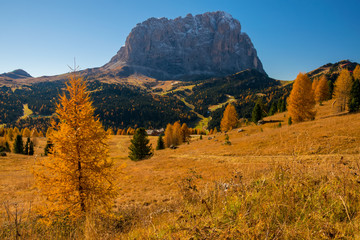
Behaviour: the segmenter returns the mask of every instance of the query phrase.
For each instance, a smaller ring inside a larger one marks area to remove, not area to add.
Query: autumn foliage
[[[191,131],[188,127],[186,123],[185,123],[181,125],[179,121],[178,121],[173,124],[173,125],[169,123],[166,128],[165,131],[165,135],[164,140],[165,138],[165,143],[166,147],[170,147],[171,145],[176,146],[187,141],[190,135]]]
[[[234,105],[230,104],[228,104],[224,111],[220,126],[221,126],[221,131],[227,131],[232,129],[236,127],[238,123],[238,116],[235,108]]]
[[[293,85],[292,90],[288,99],[288,111],[289,115],[294,122],[300,122],[313,119],[315,116],[314,106],[315,106],[314,94],[312,90],[312,84],[309,78],[306,74],[299,73]]]
[[[315,92],[314,90],[315,98],[316,102],[320,102],[328,100],[330,95],[329,88],[327,81],[327,79],[325,75],[322,75],[319,80],[316,87]]]
[[[59,119],[59,123],[53,123],[53,130],[50,135],[50,139],[53,145],[49,153],[49,157],[38,162],[35,171],[36,182],[37,186],[44,198],[44,206],[41,210],[41,214],[46,217],[62,214],[74,219],[96,212],[102,212],[111,208],[114,198],[117,195],[113,181],[115,174],[113,164],[108,158],[108,136],[99,120],[94,115],[94,109],[89,95],[86,91],[86,85],[83,79],[73,74],[66,89],[66,93],[62,94],[56,110]]]
[[[344,111],[347,105],[350,95],[350,93],[352,85],[352,79],[351,75],[349,71],[345,69],[343,69],[340,74],[335,83],[334,90],[334,98],[336,98],[336,104],[338,107],[338,111]]]

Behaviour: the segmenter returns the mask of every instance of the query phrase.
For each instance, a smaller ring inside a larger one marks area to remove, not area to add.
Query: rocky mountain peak
[[[240,22],[227,13],[222,11],[218,11],[195,15],[189,14],[184,17],[179,17],[175,19],[159,18],[150,18],[143,22],[136,25],[128,36],[125,44],[104,68],[110,69],[124,69],[128,75],[135,72],[161,79],[180,79],[222,76],[238,72],[247,69],[255,69],[260,72],[265,73],[256,51],[248,35],[241,32],[241,27]]]

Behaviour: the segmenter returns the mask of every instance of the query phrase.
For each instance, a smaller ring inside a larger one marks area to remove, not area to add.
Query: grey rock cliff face
[[[241,32],[241,26],[239,22],[230,15],[224,12],[212,12],[194,16],[190,14],[183,18],[180,17],[173,20],[165,18],[151,18],[137,25],[131,32],[127,38],[125,44],[104,68],[115,69],[121,67],[129,74],[136,72],[160,79],[191,79],[205,77],[222,76],[238,72],[247,69],[255,69],[260,72],[265,73],[256,51],[248,35]]]

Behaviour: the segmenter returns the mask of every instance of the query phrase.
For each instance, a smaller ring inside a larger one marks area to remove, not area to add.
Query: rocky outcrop
[[[255,69],[260,72],[265,73],[256,51],[248,35],[241,32],[241,24],[229,14],[220,11],[206,13],[194,16],[190,14],[183,18],[180,17],[172,20],[165,18],[151,18],[137,25],[131,32],[127,38],[125,44],[104,68],[109,69],[123,69],[119,74],[129,75],[136,72],[159,79],[189,79],[228,75],[234,73],[247,69]]]

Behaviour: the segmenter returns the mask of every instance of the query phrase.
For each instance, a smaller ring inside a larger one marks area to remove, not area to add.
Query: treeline
[[[44,137],[44,134],[36,129],[32,129],[24,128],[20,130],[16,127],[12,128],[6,128],[2,127],[0,130],[0,153],[2,152],[1,156],[5,156],[4,152],[11,152],[19,154],[32,155],[34,154],[34,147],[37,142],[36,139],[38,137]],[[23,138],[27,139],[24,145]]]
[[[253,121],[253,113],[256,106],[258,104],[261,110],[261,119],[264,117],[273,115],[277,113],[286,111],[286,100],[290,93],[292,85],[287,85],[283,87],[271,87],[263,90],[261,94],[254,93],[247,95],[241,95],[236,101],[231,103],[235,108],[239,119],[243,119],[245,121]],[[224,112],[227,105],[225,105],[221,108],[217,109],[210,114],[211,119],[208,125],[208,129],[220,129],[221,120],[223,117]]]
[[[173,122],[180,119],[183,122],[190,123],[196,121],[197,117],[183,102],[174,97],[151,94],[142,89],[137,87],[103,83],[96,81],[87,82],[90,94],[96,110],[95,114],[98,115],[105,128],[121,129],[134,128],[141,126],[147,128],[159,128],[166,125],[169,122]],[[9,126],[14,127],[25,127],[42,129],[44,132],[50,125],[50,121],[49,116],[55,112],[55,106],[56,100],[66,86],[64,80],[60,81],[37,83],[22,89],[17,89],[13,92],[10,88],[5,87],[1,88],[0,101],[0,124],[5,123]],[[28,106],[33,112],[33,116],[26,119],[17,120],[23,115],[23,104],[28,104]]]
[[[14,93],[11,89],[11,88],[3,86],[4,87],[0,87],[0,124],[13,122],[23,115],[23,104],[20,98],[16,95]]]
[[[228,100],[228,95],[235,97],[238,101],[242,101],[248,96],[255,94],[261,93],[265,89],[272,87],[277,87],[280,85],[279,81],[272,79],[265,75],[255,70],[247,70],[236,74],[221,78],[215,78],[199,82],[198,85],[193,88],[193,94],[186,97],[186,100],[195,106],[195,111],[205,116],[209,116],[210,112],[209,113],[208,107]]]
[[[329,84],[324,74],[320,78],[316,78],[311,81],[308,75],[299,73],[295,81],[288,102],[289,123],[293,122],[300,122],[314,119],[316,114],[314,109],[315,103],[320,103],[333,97],[334,100],[333,105],[333,110],[336,112],[342,112],[347,110],[350,112],[358,112],[360,109],[360,65],[357,65],[352,74],[348,69],[344,68],[340,73],[334,84],[333,93],[331,96]]]

